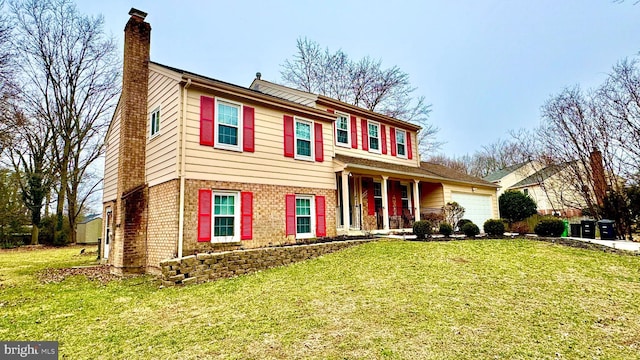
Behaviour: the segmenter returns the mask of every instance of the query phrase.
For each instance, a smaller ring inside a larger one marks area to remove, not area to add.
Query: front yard
[[[107,282],[89,281],[83,276],[72,276],[58,283],[41,283],[37,275],[41,269],[91,264],[95,256],[79,255],[79,248],[0,252],[0,340],[59,340],[62,358],[112,359],[281,358],[483,358],[638,358],[640,353],[640,257],[618,255],[523,240],[484,240],[476,241],[428,242],[384,241],[366,244],[302,263],[237,278],[200,285],[159,289],[157,281],[147,276]]]

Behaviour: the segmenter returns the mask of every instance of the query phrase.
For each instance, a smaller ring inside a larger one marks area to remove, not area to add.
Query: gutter
[[[181,152],[179,174],[180,183],[179,186],[179,224],[178,235],[177,254],[177,258],[182,258],[183,252],[184,230],[184,207],[185,197],[186,155],[186,132],[187,128],[186,124],[187,114],[187,90],[191,84],[191,80],[189,77],[183,87],[183,94],[181,126]]]

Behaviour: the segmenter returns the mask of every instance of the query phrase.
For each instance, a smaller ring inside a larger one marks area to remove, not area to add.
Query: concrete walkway
[[[594,239],[590,239],[575,237],[567,237],[567,239],[577,240],[589,243],[593,243],[610,247],[617,249],[635,252],[640,252],[640,242],[635,242],[624,240],[608,240]]]

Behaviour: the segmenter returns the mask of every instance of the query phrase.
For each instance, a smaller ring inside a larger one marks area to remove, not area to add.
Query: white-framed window
[[[242,147],[241,145],[242,138],[241,134],[242,128],[242,105],[231,101],[216,98],[215,118],[216,116],[214,133],[215,135],[215,147],[224,149],[241,151]]]
[[[314,145],[313,122],[297,118],[295,118],[294,125],[294,134],[295,158],[297,159],[308,160],[313,161],[313,147]]]
[[[409,195],[410,197],[409,186],[407,185],[401,184],[400,186],[401,192],[402,212],[404,215],[404,209],[408,209],[411,213],[413,211],[412,210],[410,206],[410,200]]]
[[[375,182],[375,180],[373,184],[374,194],[374,200],[375,210],[377,214],[382,208],[382,184],[379,182]]]
[[[212,217],[211,221],[212,227],[212,242],[235,242],[240,241],[240,198],[238,192],[214,191],[212,193]]]
[[[350,116],[347,114],[336,112],[337,119],[335,128],[337,133],[335,134],[336,140],[336,145],[340,146],[349,147],[351,146],[350,120]]]
[[[310,195],[296,195],[296,238],[310,238],[315,236],[315,207],[314,196]]]
[[[151,112],[150,117],[150,138],[151,138],[157,135],[160,131],[160,107],[157,107]]]
[[[368,131],[369,147],[369,151],[377,153],[381,153],[380,134],[380,124],[372,121],[368,121]]]
[[[404,130],[396,129],[396,142],[397,156],[400,157],[407,157],[406,140],[407,133]]]

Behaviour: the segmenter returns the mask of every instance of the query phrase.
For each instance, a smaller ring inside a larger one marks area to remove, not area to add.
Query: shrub
[[[499,198],[499,210],[502,217],[507,220],[510,224],[514,222],[521,221],[537,213],[537,205],[533,199],[521,192],[511,190],[503,193]]]
[[[549,236],[556,237],[560,236],[563,232],[565,227],[563,221],[557,218],[550,217],[548,218],[543,218],[535,227],[534,232],[539,236]]]
[[[501,236],[505,233],[505,228],[504,223],[500,220],[490,219],[485,222],[483,226],[485,234],[486,233],[492,236]]]
[[[457,228],[461,230],[464,225],[468,223],[472,223],[472,221],[468,219],[460,219],[457,224]]]
[[[530,227],[527,222],[517,222],[512,225],[511,231],[523,235],[531,232]]]
[[[467,237],[474,237],[480,233],[478,226],[471,222],[469,223],[464,224],[461,230]]]
[[[427,236],[432,234],[432,224],[430,221],[422,220],[420,221],[415,221],[413,227],[413,232],[415,236],[416,234],[417,239],[425,239]]]
[[[439,227],[439,233],[445,236],[445,237],[449,237],[452,234],[453,230],[452,226],[450,224],[446,223],[441,223]]]

